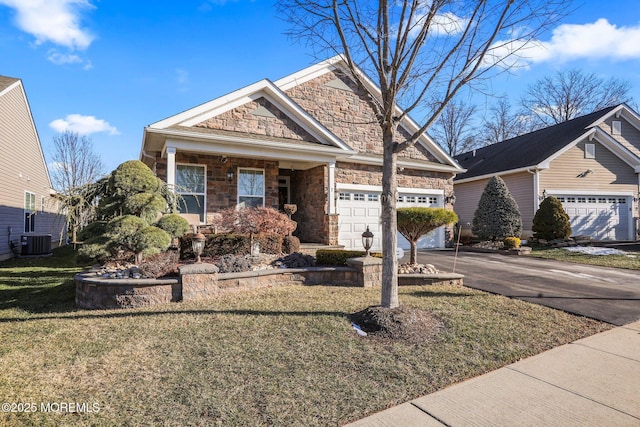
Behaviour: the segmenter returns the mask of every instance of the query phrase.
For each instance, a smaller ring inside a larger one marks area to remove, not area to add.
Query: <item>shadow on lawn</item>
[[[200,310],[186,310],[142,311],[139,309],[125,309],[120,311],[106,310],[86,311],[88,310],[79,310],[73,305],[69,311],[76,311],[77,313],[69,313],[65,316],[62,311],[58,311],[62,315],[40,315],[25,317],[0,317],[0,323],[5,323],[17,321],[50,320],[48,319],[84,319],[117,318],[148,317],[162,315],[188,314],[193,315],[229,315],[252,316],[271,316],[275,317],[284,316],[298,316],[303,317],[318,316],[342,317],[347,318],[351,313],[336,311],[275,311],[253,310],[216,310],[212,309]]]

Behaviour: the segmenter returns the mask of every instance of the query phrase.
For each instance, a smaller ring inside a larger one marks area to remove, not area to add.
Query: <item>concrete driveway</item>
[[[619,326],[640,320],[640,271],[599,267],[526,257],[461,251],[458,255],[455,272],[465,275],[464,286],[527,301],[600,320]],[[449,272],[453,270],[455,252],[451,250],[429,250],[418,253],[418,263],[432,264],[441,271]],[[400,262],[409,262],[403,258]]]

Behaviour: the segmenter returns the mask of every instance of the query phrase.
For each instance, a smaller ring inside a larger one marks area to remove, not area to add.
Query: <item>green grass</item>
[[[0,265],[0,292],[11,292],[13,301],[0,308],[0,394],[5,402],[21,403],[86,402],[99,405],[99,413],[0,413],[0,425],[92,425],[96,426],[187,425],[340,425],[551,348],[609,328],[606,324],[543,307],[461,287],[441,286],[400,288],[400,303],[426,309],[444,321],[447,329],[433,342],[413,345],[355,336],[346,315],[379,302],[381,290],[343,287],[309,286],[278,287],[234,295],[207,302],[175,303],[135,310],[85,311],[74,308],[72,274],[80,268],[70,264],[71,257],[39,261],[14,261]],[[33,282],[19,278],[23,274],[38,280]]]
[[[640,270],[640,252],[630,252],[626,255],[592,255],[576,252],[574,252],[559,248],[555,248],[535,247],[530,256],[561,261],[599,266]]]

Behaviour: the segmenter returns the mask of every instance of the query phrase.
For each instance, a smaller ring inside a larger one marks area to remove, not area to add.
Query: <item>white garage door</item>
[[[570,218],[573,235],[589,235],[595,240],[630,240],[630,228],[629,223],[631,203],[629,197],[606,195],[563,195],[557,196]]]
[[[362,250],[362,234],[368,225],[374,235],[373,250],[380,250],[382,234],[380,220],[381,211],[380,192],[349,190],[342,189],[339,194],[337,206],[339,215],[338,221],[339,227],[339,244],[344,245],[345,249]],[[433,195],[401,193],[397,203],[397,207],[410,207],[414,206],[433,207],[442,206],[441,196]],[[444,226],[418,240],[418,248],[444,247]],[[409,242],[398,233],[398,247],[409,250]]]

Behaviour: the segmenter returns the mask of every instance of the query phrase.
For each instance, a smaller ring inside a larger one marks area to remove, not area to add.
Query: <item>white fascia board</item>
[[[339,54],[323,62],[307,68],[278,80],[274,84],[283,90],[287,90],[298,85],[318,77],[330,71],[339,69],[348,76],[351,72],[347,65],[343,55]],[[451,156],[449,156],[425,131],[417,141],[424,147],[431,152],[442,162],[450,165],[457,169],[458,173],[463,173],[465,170],[460,167]],[[381,92],[378,86],[361,70],[356,65],[356,70],[360,79],[366,87],[370,94],[380,99]],[[415,133],[420,128],[414,120],[407,115],[401,124],[406,129],[411,133]],[[398,115],[402,114],[402,109],[397,106],[396,109]]]
[[[466,178],[458,180],[454,180],[454,185],[460,184],[491,178],[495,176],[503,177],[502,176],[514,174],[524,172],[532,172],[537,170],[541,170],[548,169],[548,165],[546,165],[542,164],[537,165],[529,166],[516,169],[497,172],[478,176]]]
[[[18,86],[22,86],[20,80],[18,80],[16,81],[5,88],[4,90],[0,91],[0,96],[2,96],[14,89],[14,88]]]
[[[455,174],[466,172],[466,169],[442,164],[437,164],[435,163],[426,165],[426,164],[419,162],[415,162],[410,159],[397,158],[396,166],[410,169],[434,171],[443,172],[447,172]],[[374,158],[366,156],[354,155],[349,157],[346,161],[362,164],[366,164],[380,166],[384,165],[382,157],[378,158]]]
[[[324,61],[301,70],[277,80],[273,83],[283,91],[289,90],[294,87],[316,78],[326,73],[335,69],[335,64],[344,60],[343,55],[337,55]]]
[[[618,118],[622,117],[630,124],[640,131],[640,116],[632,109],[625,104],[620,104],[620,105],[598,119],[588,127],[595,127],[612,117]]]
[[[191,126],[255,100],[263,97],[280,109],[288,113],[291,118],[306,131],[319,140],[335,146],[347,151],[353,151],[350,147],[334,135],[293,101],[279,88],[266,78],[256,83],[164,120],[150,125],[149,128],[158,129],[164,129],[172,125]]]
[[[583,140],[587,138],[591,138],[595,136],[597,128],[593,128],[588,130],[583,134],[550,156],[546,159],[541,162],[540,165],[544,165],[543,169],[548,169],[550,162],[556,159]]]
[[[14,83],[8,86],[6,90],[18,88],[20,91],[22,96],[29,120],[29,125],[35,137],[35,142],[37,143],[39,152],[41,157],[42,165],[44,169],[49,189],[53,187],[47,164],[42,146],[37,129],[35,123],[24,87],[21,80],[19,80]],[[7,91],[2,91],[1,95]]]
[[[175,139],[167,138],[163,150],[163,156],[167,147],[174,147],[179,150],[215,154],[258,157],[265,157],[285,160],[300,160],[316,162],[335,162],[337,157],[345,155],[342,149],[320,145],[316,147],[307,145],[299,148],[286,143],[230,137],[217,135],[216,138],[201,138],[197,139],[192,136],[189,140],[182,139],[180,134]]]
[[[352,190],[359,191],[378,192],[382,192],[382,186],[360,184],[342,183],[336,183],[336,188],[339,190]],[[444,195],[444,189],[427,189],[421,188],[401,187],[397,188],[398,193],[403,193],[431,195]]]
[[[599,128],[595,128],[594,138],[593,138],[628,165],[634,168],[640,166],[640,159],[607,133]]]
[[[226,105],[233,105],[237,106],[247,102],[251,101],[250,95],[263,87],[268,80],[264,79],[253,84],[220,97],[204,103],[192,108],[149,125],[148,127],[154,129],[163,129],[171,126],[180,124],[195,117],[205,116],[212,111],[216,111]],[[216,115],[211,113],[211,116]]]

